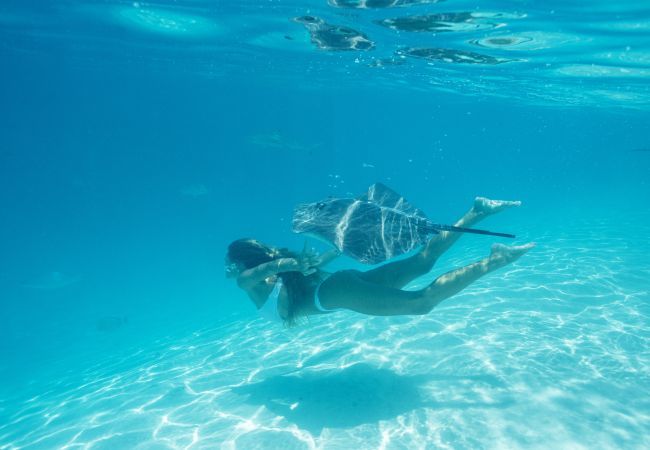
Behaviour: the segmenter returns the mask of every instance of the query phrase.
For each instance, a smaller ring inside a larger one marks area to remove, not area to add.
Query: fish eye
[[[316,208],[319,210],[325,207],[325,203],[323,202],[319,202],[316,204]]]
[[[303,16],[302,19],[306,22],[311,22],[315,21],[315,18],[311,16]]]

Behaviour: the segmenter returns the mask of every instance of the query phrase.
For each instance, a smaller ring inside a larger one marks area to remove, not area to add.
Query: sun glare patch
[[[138,2],[128,7],[121,7],[116,10],[116,15],[119,21],[124,25],[144,31],[155,33],[177,36],[187,37],[204,36],[219,32],[219,27],[209,19],[196,15],[169,11],[164,9],[147,7],[141,6]]]
[[[573,65],[567,65],[557,70],[559,74],[576,77],[599,78],[650,78],[650,69],[629,67],[623,67],[600,65],[592,64],[588,65],[584,64],[577,64]]]

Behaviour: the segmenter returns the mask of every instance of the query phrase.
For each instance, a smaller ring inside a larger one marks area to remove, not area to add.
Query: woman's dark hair
[[[322,273],[318,270],[313,274],[305,276],[300,272],[295,271],[279,273],[278,275],[287,289],[289,303],[287,316],[284,320],[285,324],[289,326],[296,324],[298,318],[304,314],[306,306],[313,302],[314,291],[322,279]],[[228,246],[227,257],[230,262],[240,264],[246,269],[250,269],[271,261],[282,258],[296,258],[300,255],[285,248],[275,248],[268,246],[257,240],[244,238],[234,241]]]

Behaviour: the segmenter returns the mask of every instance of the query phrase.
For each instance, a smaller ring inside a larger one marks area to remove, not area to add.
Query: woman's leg
[[[413,280],[431,271],[438,257],[447,250],[461,237],[463,233],[444,231],[432,237],[426,245],[417,253],[407,258],[385,264],[377,268],[362,273],[361,277],[368,282],[400,289]],[[494,214],[508,208],[521,205],[520,201],[510,201],[492,200],[477,196],[471,209],[454,224],[460,227],[471,227],[490,215]]]
[[[490,256],[467,266],[449,272],[439,277],[425,289],[418,291],[405,291],[395,288],[369,282],[362,277],[363,272],[353,271],[346,271],[336,272],[322,284],[319,290],[320,303],[327,309],[343,308],[369,315],[380,316],[405,315],[419,315],[426,314],[442,301],[454,295],[482,276],[506,265],[516,260],[535,245],[531,243],[526,245],[509,247],[501,244],[494,244]]]
[[[462,268],[456,269],[446,273],[437,278],[428,287],[424,289],[425,295],[430,302],[431,309],[444,300],[456,294],[484,275],[512,263],[536,245],[533,243],[529,243],[521,246],[508,246],[501,244],[493,244],[490,255],[488,257]]]

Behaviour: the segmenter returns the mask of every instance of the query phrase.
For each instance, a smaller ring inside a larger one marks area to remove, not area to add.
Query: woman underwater
[[[462,233],[442,232],[434,236],[416,253],[406,258],[386,263],[369,271],[345,270],[328,273],[320,269],[339,254],[335,250],[320,255],[312,252],[295,253],[288,250],[271,247],[252,239],[239,239],[229,245],[226,258],[226,275],[237,278],[238,286],[245,291],[263,316],[271,320],[291,325],[300,317],[346,309],[373,316],[410,315],[425,315],[444,300],[454,295],[481,277],[514,261],[533,247],[533,243],[519,246],[493,245],[489,256],[464,267],[455,269],[440,276],[425,288],[414,291],[402,290],[408,283],[430,271],[438,258],[456,242]],[[490,215],[511,207],[519,206],[522,202],[493,200],[477,196],[472,207],[455,225],[461,227],[471,227]]]

